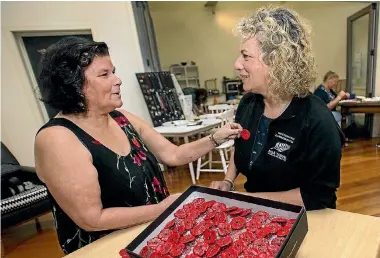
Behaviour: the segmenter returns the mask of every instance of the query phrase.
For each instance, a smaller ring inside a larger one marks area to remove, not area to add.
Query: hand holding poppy
[[[240,124],[236,123],[229,123],[224,126],[216,131],[213,136],[216,142],[220,144],[233,139],[239,138],[241,133],[243,129]]]

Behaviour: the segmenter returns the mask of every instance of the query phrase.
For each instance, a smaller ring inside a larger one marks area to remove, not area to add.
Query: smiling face
[[[238,72],[240,77],[243,82],[243,87],[245,91],[260,94],[265,94],[268,90],[268,66],[264,63],[263,59],[263,55],[260,48],[256,37],[254,37],[249,39],[242,42],[241,47],[241,54],[235,62],[234,67]]]
[[[101,113],[108,113],[122,106],[122,101],[120,92],[121,80],[115,74],[115,68],[112,63],[110,56],[96,56],[88,67],[87,66],[84,73],[86,80],[83,88],[83,92],[88,106],[88,110],[95,111]]]

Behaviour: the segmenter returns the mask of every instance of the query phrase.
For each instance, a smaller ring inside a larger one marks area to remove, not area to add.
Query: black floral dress
[[[79,127],[67,119],[61,118],[53,118],[39,130],[52,126],[63,126],[72,131],[90,152],[93,158],[93,164],[97,170],[98,174],[98,179],[101,190],[101,198],[104,209],[112,207],[131,207],[147,205],[159,203],[169,195],[162,172],[155,157],[147,148],[134,128],[125,116],[121,113],[117,111],[112,111],[110,115],[124,131],[130,142],[131,148],[130,154],[126,156],[121,156],[115,153],[106,147],[100,142],[92,137]],[[90,243],[111,232],[113,230],[103,231],[89,232],[79,227],[60,207],[49,192],[57,232],[60,245],[64,253],[68,254]]]

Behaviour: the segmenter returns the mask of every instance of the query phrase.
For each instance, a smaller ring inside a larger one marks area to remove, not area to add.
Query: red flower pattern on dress
[[[155,192],[158,192],[162,194],[161,184],[157,178],[155,176],[153,179],[152,186]]]
[[[165,197],[169,196],[170,194],[167,188],[165,186],[163,189]]]
[[[124,127],[128,125],[129,123],[127,119],[123,116],[118,117],[114,118],[114,119],[120,127]]]
[[[96,145],[101,145],[101,143],[97,140],[93,140],[92,143]]]
[[[134,161],[134,163],[138,165],[139,166],[141,166],[141,161],[138,155],[134,155],[133,157]]]
[[[139,142],[136,138],[132,138],[132,141],[134,145],[138,148],[142,147],[141,146]]]
[[[137,153],[140,159],[145,160],[146,160],[146,154],[145,153],[141,151],[137,151]]]

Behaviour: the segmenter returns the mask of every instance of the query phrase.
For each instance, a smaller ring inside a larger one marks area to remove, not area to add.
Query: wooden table
[[[215,127],[220,125],[223,121],[220,119],[210,118],[212,119],[201,119],[202,123],[201,125],[193,126],[163,126],[155,127],[154,129],[159,132],[159,133],[165,137],[183,137],[185,143],[189,143],[189,136],[200,134],[200,133],[205,132]],[[190,172],[193,184],[196,184],[195,176],[194,167],[192,162],[190,162],[189,165]]]
[[[296,257],[301,258],[373,258],[380,257],[380,218],[341,211],[335,210],[328,209],[324,210],[307,212],[308,220],[309,230],[298,252]],[[70,258],[96,257],[113,258],[120,257],[118,253],[121,249],[125,247],[141,232],[146,228],[148,224],[144,224],[127,229],[114,232],[65,257]]]
[[[342,120],[341,123],[342,129],[346,129],[346,116],[353,113],[364,113],[369,114],[380,113],[380,102],[378,101],[374,101],[372,102],[341,102],[337,105],[341,107]]]

